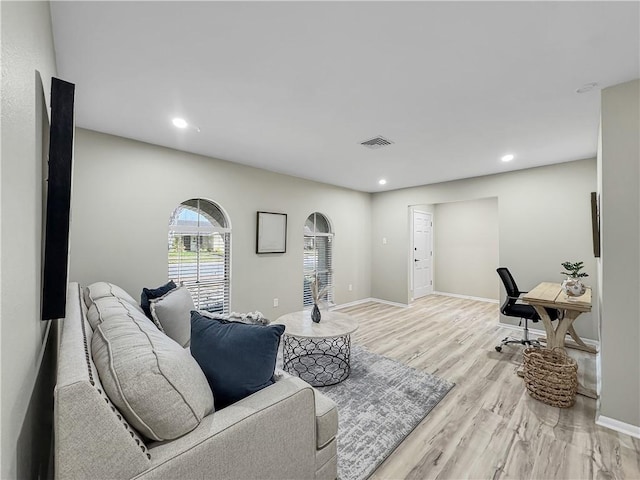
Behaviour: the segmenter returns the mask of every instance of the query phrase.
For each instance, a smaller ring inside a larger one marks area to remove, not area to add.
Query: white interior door
[[[432,261],[432,217],[430,213],[415,211],[413,213],[413,299],[419,298],[433,292]]]

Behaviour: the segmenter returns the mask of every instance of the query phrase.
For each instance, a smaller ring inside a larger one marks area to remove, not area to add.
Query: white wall
[[[302,308],[303,250],[303,228],[306,218],[316,210],[329,217],[335,233],[333,254],[336,304],[346,303],[370,297],[371,233],[370,195],[239,165],[82,129],[77,129],[75,147],[74,188],[72,200],[71,251],[70,279],[86,285],[99,280],[115,282],[137,298],[143,287],[155,287],[167,281],[167,231],[170,213],[183,201],[195,197],[209,199],[221,205],[228,214],[232,225],[232,264],[231,309],[237,311],[260,311],[271,319]],[[287,253],[258,256],[255,252],[257,210],[288,213]],[[279,308],[273,308],[273,298],[279,298]],[[348,291],[348,284],[353,284],[353,291]]]
[[[596,159],[588,159],[519,171],[373,194],[372,201],[372,296],[406,304],[409,300],[407,251],[409,247],[407,206],[421,204],[435,204],[492,197],[498,197],[499,239],[499,261],[502,266],[509,267],[522,290],[529,290],[542,281],[562,281],[560,264],[564,261],[584,261],[589,284],[597,288],[597,278],[592,246],[590,202],[590,193],[596,190]],[[597,328],[594,314],[583,314],[574,325],[578,333],[585,338],[597,339]],[[517,323],[510,319],[502,318],[502,322]],[[381,237],[387,237],[387,243],[382,245]],[[505,298],[501,288],[501,301]]]
[[[602,93],[601,126],[601,194],[602,276],[601,359],[602,377],[600,405],[600,415],[634,426],[640,431],[640,211],[640,146],[640,79],[605,89]]]
[[[500,283],[496,273],[499,263],[498,201],[496,197],[475,200],[435,204],[434,225],[434,266],[435,290],[439,292],[458,294],[495,300],[499,300],[500,290]]]
[[[36,70],[41,72],[48,105],[50,88],[50,77],[56,75],[49,7],[48,2],[1,2],[2,76],[1,185],[2,253],[0,325],[1,337],[1,435],[0,478],[13,478],[20,474],[21,468],[31,468],[20,464],[18,458],[31,459],[31,444],[25,441],[23,425],[32,422],[26,415],[38,373],[44,323],[40,321],[42,206],[42,156],[40,148],[41,131],[38,126],[42,112],[36,78]],[[22,446],[18,448],[22,436]]]

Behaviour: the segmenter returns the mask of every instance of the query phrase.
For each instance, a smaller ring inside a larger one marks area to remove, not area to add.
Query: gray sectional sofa
[[[103,326],[88,320],[90,302],[77,283],[70,283],[67,296],[66,316],[62,325],[54,409],[55,449],[55,475],[57,479],[126,479],[137,478],[196,479],[335,479],[337,475],[336,437],[338,420],[336,404],[300,379],[286,375],[279,376],[275,383],[225,408],[205,415],[197,421],[189,432],[170,440],[150,440],[131,424],[149,421],[144,418],[133,418],[131,412],[123,416],[122,398],[110,398],[104,391],[113,391],[112,379],[104,377],[119,374],[117,363],[111,358],[106,362],[107,375],[100,376],[93,356],[109,352],[111,345],[93,336],[103,335]],[[124,324],[131,320],[143,330],[148,328],[134,308],[115,290],[114,299],[104,300],[109,315]],[[177,351],[169,344],[169,350],[154,346],[149,351],[157,357],[160,370],[169,370],[160,356]],[[160,391],[157,398],[152,393],[142,399],[161,412]]]

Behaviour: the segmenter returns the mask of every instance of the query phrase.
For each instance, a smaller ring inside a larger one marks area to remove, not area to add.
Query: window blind
[[[311,292],[311,283],[315,278],[318,282],[320,288],[327,287],[327,289],[321,300],[329,304],[333,304],[333,269],[332,254],[334,235],[330,231],[329,224],[325,217],[318,213],[314,213],[307,220],[305,224],[304,239],[304,247],[303,270],[304,274],[303,287],[303,305],[306,307],[313,305],[313,298]]]
[[[170,222],[168,240],[168,277],[176,282],[182,282],[190,292],[196,308],[219,313],[228,313],[230,302],[230,256],[231,232],[227,225],[226,219],[219,208],[214,204],[203,200],[195,199],[182,203],[174,213]]]

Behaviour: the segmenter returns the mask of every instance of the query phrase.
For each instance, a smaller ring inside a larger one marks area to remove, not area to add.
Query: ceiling
[[[596,153],[601,89],[640,77],[640,2],[98,2],[53,2],[51,6],[58,75],[76,84],[76,125],[94,130],[366,192],[381,191],[594,157]],[[359,144],[381,134],[394,144],[373,151]],[[181,130],[171,125],[174,117],[184,118],[191,126]],[[594,81],[599,86],[581,95],[575,90]],[[499,159],[510,152],[516,158],[507,164]]]

